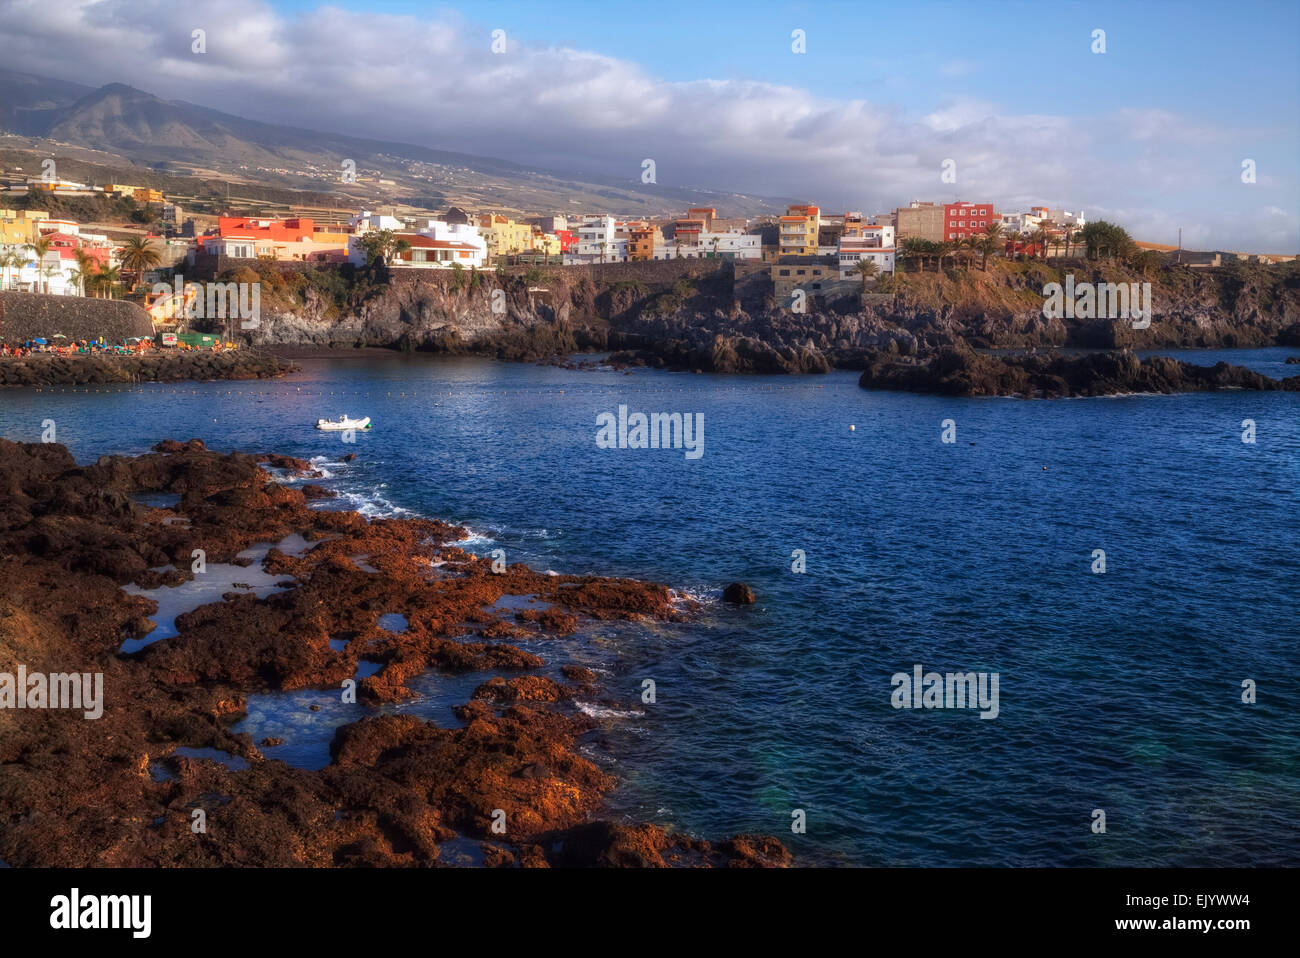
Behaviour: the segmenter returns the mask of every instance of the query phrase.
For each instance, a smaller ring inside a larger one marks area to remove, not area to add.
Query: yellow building
[[[160,203],[164,201],[164,197],[161,191],[140,187],[118,184],[109,184],[104,187],[105,193],[134,198],[138,203]]]
[[[818,207],[810,205],[790,205],[786,215],[779,218],[779,255],[794,255],[813,256],[818,254],[818,240],[820,228],[820,212]]]
[[[536,252],[543,253],[548,256],[562,256],[562,245],[560,237],[553,233],[548,233],[538,228],[533,228],[532,235],[532,249]]]
[[[20,211],[0,209],[0,245],[25,245],[38,239],[38,224],[49,217],[49,213],[42,211]]]
[[[533,227],[528,224],[515,222],[506,216],[491,214],[482,214],[479,218],[478,228],[481,236],[485,239],[489,256],[493,258],[527,252],[533,250]]]

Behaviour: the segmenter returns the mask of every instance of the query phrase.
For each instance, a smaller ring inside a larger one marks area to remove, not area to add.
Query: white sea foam
[[[600,719],[620,719],[644,717],[645,712],[637,710],[623,710],[575,700],[575,706],[584,714],[590,717]]]

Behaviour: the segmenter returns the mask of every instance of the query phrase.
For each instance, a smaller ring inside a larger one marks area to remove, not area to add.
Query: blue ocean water
[[[105,453],[140,453],[160,439],[200,437],[216,450],[277,451],[318,460],[348,501],[372,514],[425,514],[465,523],[478,534],[470,546],[544,569],[653,578],[705,601],[698,620],[686,625],[609,625],[537,647],[550,665],[578,662],[599,668],[617,707],[593,708],[603,724],[586,749],[620,779],[608,812],[717,838],[745,831],[779,835],[804,863],[916,865],[1235,865],[1300,863],[1300,683],[1295,581],[1299,572],[1300,395],[1240,393],[1039,401],[949,398],[860,391],[852,373],[795,379],[567,369],[350,351],[301,361],[304,371],[282,381],[0,392],[0,435],[34,442],[48,419],[81,462]],[[631,411],[703,413],[705,455],[692,462],[679,450],[597,449],[596,417],[623,404]],[[988,721],[975,710],[894,709],[891,675],[928,670],[999,673],[999,716]],[[251,733],[302,737],[266,754],[311,763],[332,729],[301,692],[249,717]],[[1287,349],[1180,353],[1195,362],[1240,362],[1275,376],[1300,371],[1281,364]],[[421,679],[441,722],[482,678]],[[374,420],[352,445],[310,425],[342,413]],[[759,602],[736,608],[717,601],[723,585],[747,581]],[[1242,703],[1242,681],[1257,682],[1257,702]],[[794,809],[806,813],[806,834],[790,832]],[[940,442],[944,419],[955,421],[956,443]],[[643,679],[655,681],[655,703],[640,702]],[[1256,443],[1241,442],[1245,419],[1255,421]],[[1093,573],[1095,549],[1105,550],[1106,573]],[[792,572],[794,550],[804,551],[806,572]],[[1092,831],[1096,809],[1105,812],[1106,832]]]

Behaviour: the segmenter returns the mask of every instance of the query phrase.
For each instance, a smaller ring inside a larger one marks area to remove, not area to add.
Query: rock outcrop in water
[[[1275,380],[1241,366],[1219,363],[1213,366],[1199,366],[1163,356],[1141,360],[1129,350],[1079,355],[1047,354],[991,355],[963,346],[945,346],[922,358],[876,353],[869,356],[858,383],[863,388],[935,393],[957,396],[1012,396],[1053,398],[1141,393],[1170,393],[1232,389],[1266,391],[1300,391],[1300,376]]]
[[[539,574],[518,563],[495,575],[489,562],[456,546],[466,531],[434,520],[368,520],[354,512],[311,508],[303,490],[273,479],[267,468],[310,479],[310,464],[286,457],[216,454],[197,442],[164,442],[140,457],[106,456],[80,467],[62,445],[0,442],[0,674],[103,673],[102,718],[67,709],[0,709],[0,859],[17,866],[431,865],[470,858],[487,865],[782,865],[790,856],[775,839],[744,835],[715,844],[648,826],[595,821],[613,778],[582,755],[577,746],[599,724],[571,706],[573,696],[619,704],[596,687],[594,672],[573,664],[545,676],[546,662],[508,640],[543,642],[561,658],[574,623],[596,619],[678,620],[689,613],[662,585],[629,580]],[[291,766],[261,751],[284,743],[231,732],[251,693],[319,689],[342,697],[363,659],[381,666],[356,684],[355,719],[336,729],[329,764],[318,771]],[[121,588],[182,584],[194,578],[193,550],[203,549],[206,563],[233,562],[242,549],[297,533],[313,546],[297,555],[271,549],[263,564],[285,587],[264,598],[237,592],[176,617],[179,634],[124,655],[123,640],[149,635],[157,602]],[[408,714],[382,714],[375,705],[411,699],[410,679],[426,670],[497,673],[457,712],[461,725],[446,728]],[[133,497],[162,491],[180,496],[171,509],[140,506]],[[406,616],[406,631],[393,632],[379,624],[390,611]],[[503,598],[534,596],[537,604],[520,609]]]

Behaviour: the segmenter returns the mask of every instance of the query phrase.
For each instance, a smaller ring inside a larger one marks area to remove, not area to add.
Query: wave
[[[690,601],[705,605],[713,605],[720,602],[723,590],[719,587],[705,586],[694,586],[674,589],[669,588],[670,600],[675,603]]]
[[[575,700],[574,704],[582,713],[590,717],[600,719],[620,719],[644,717],[646,712],[637,710],[622,710],[596,704]]]

